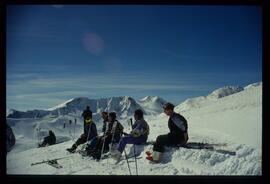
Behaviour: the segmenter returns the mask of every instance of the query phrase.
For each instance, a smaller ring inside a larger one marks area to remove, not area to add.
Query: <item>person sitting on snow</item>
[[[157,163],[158,162],[160,161],[162,154],[164,151],[164,146],[173,147],[181,146],[186,144],[188,140],[188,131],[187,133],[188,127],[187,120],[181,115],[177,113],[174,112],[174,105],[170,103],[166,103],[163,107],[165,114],[169,116],[168,125],[170,131],[169,133],[164,135],[160,135],[157,137],[153,147],[153,152],[147,151],[146,153],[148,156],[147,155],[146,159]]]
[[[54,132],[51,130],[49,130],[49,136],[44,137],[44,139],[42,143],[42,144],[39,145],[39,147],[44,147],[50,145],[54,145],[56,142],[56,138]]]
[[[143,112],[141,109],[137,109],[134,113],[135,122],[132,126],[132,130],[131,133],[126,135],[127,136],[122,137],[117,147],[117,149],[115,152],[111,153],[112,158],[116,160],[119,160],[121,157],[123,151],[124,151],[126,144],[134,144],[138,145],[141,144],[146,143],[149,133],[149,128],[148,123],[144,120],[143,116]]]
[[[101,155],[104,151],[104,148],[109,148],[109,143],[112,146],[113,143],[117,143],[120,141],[121,135],[124,129],[120,122],[116,119],[116,113],[114,112],[110,112],[108,116],[108,120],[109,124],[108,125],[108,129],[103,136],[102,136],[98,139],[95,147],[90,155],[91,156],[93,156],[93,158],[99,160],[101,156]]]
[[[69,148],[65,149],[71,153],[74,153],[78,145],[86,143],[87,141],[92,139],[93,138],[97,136],[97,131],[96,126],[93,120],[92,119],[92,111],[91,111],[89,106],[87,106],[87,108],[82,114],[82,115],[84,119],[84,132],[77,141],[73,144],[71,148]]]
[[[101,141],[98,139],[101,139],[105,134],[108,130],[109,127],[107,126],[109,125],[108,118],[108,112],[103,111],[101,114],[103,121],[103,125],[102,129],[103,135],[99,135],[93,138],[87,145],[86,150],[85,148],[86,154],[86,155],[90,156],[94,150],[95,146],[96,148],[97,142]],[[109,148],[106,144],[106,148],[105,146],[103,152],[108,152]]]

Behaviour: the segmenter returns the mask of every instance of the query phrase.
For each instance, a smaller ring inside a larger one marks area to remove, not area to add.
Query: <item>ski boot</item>
[[[71,153],[75,153],[75,151],[77,147],[78,146],[74,145],[70,148],[67,148],[66,150]]]
[[[158,162],[162,159],[161,158],[162,153],[161,152],[153,151],[153,153],[149,152],[145,153],[148,154],[150,154],[145,158],[151,162],[149,163],[160,163]]]

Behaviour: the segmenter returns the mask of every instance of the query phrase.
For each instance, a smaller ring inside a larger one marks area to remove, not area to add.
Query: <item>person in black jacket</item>
[[[93,156],[93,158],[99,160],[101,156],[102,153],[104,153],[104,150],[109,151],[109,144],[117,143],[120,141],[122,133],[124,128],[120,122],[116,119],[116,113],[114,112],[110,112],[108,116],[108,128],[104,134],[98,138],[96,145],[92,152],[89,156]]]
[[[169,116],[168,126],[170,131],[169,133],[164,135],[160,135],[157,137],[153,147],[153,153],[147,152],[148,157],[145,158],[151,161],[158,162],[159,162],[161,158],[161,156],[164,151],[164,146],[174,147],[176,146],[180,146],[186,144],[188,140],[188,131],[187,133],[188,127],[187,120],[181,115],[177,113],[174,112],[174,105],[170,103],[166,103],[163,107],[165,114]]]
[[[38,146],[40,147],[44,147],[50,145],[54,145],[56,142],[56,138],[54,132],[51,130],[49,130],[49,136],[46,136],[43,141],[41,145]]]
[[[93,120],[92,119],[92,111],[91,111],[89,106],[87,106],[86,110],[82,113],[83,119],[84,117],[84,132],[77,141],[73,144],[71,148],[67,148],[66,150],[72,153],[74,153],[78,146],[78,145],[83,144],[89,140],[97,136],[97,131],[96,126]]]
[[[103,111],[101,115],[102,115],[103,123],[102,132],[105,133],[106,132],[106,128],[109,128],[107,127],[108,117],[108,112]]]
[[[87,153],[87,155],[91,155],[95,148],[98,142],[100,142],[100,140],[98,139],[100,139],[104,136],[107,131],[109,127],[108,124],[109,126],[108,117],[108,112],[103,111],[101,114],[101,116],[103,120],[103,125],[102,130],[103,134],[102,135],[98,135],[91,140],[87,145],[86,149]],[[109,149],[110,148],[106,145],[105,149],[104,147],[104,152],[107,152]]]

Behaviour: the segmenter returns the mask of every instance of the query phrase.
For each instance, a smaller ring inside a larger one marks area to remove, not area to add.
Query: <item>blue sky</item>
[[[116,96],[130,96],[138,99],[148,96],[160,96],[176,105],[188,98],[205,95],[220,87],[228,85],[236,85],[243,86],[262,80],[262,26],[261,17],[262,9],[258,6],[205,6],[161,5],[24,5],[9,5],[7,9],[6,39],[7,47],[6,51],[7,81],[7,108],[12,108],[20,110],[41,109],[49,108],[69,99],[82,96],[90,98],[100,98]]]

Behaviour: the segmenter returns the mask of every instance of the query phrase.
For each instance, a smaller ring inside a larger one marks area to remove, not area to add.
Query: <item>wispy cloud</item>
[[[13,106],[18,107],[27,102],[29,107],[31,103],[33,107],[37,107],[37,105],[48,108],[71,98],[82,96],[93,98],[101,98],[115,96],[124,96],[122,95],[133,96],[154,95],[165,94],[162,97],[166,99],[166,94],[169,95],[180,96],[184,93],[186,94],[190,93],[203,94],[210,92],[218,87],[219,81],[215,83],[218,77],[224,77],[214,73],[204,74],[194,74],[164,77],[156,75],[150,75],[139,73],[134,73],[129,75],[123,74],[116,75],[112,74],[97,74],[67,75],[57,75],[45,78],[42,78],[42,75],[28,74],[16,74],[17,76],[7,81],[7,102],[8,106]],[[241,74],[246,77],[249,74]]]

